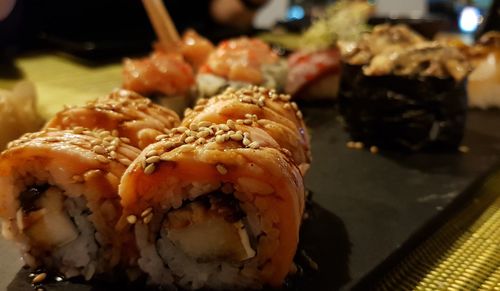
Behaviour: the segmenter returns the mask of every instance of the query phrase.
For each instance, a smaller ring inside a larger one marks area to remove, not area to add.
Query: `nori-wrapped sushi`
[[[339,107],[347,128],[353,140],[360,141],[368,145],[373,145],[383,148],[398,148],[413,151],[424,149],[456,149],[462,140],[466,119],[467,99],[465,87],[465,77],[469,69],[466,59],[457,49],[430,42],[419,40],[412,44],[406,43],[399,48],[392,42],[390,50],[380,50],[369,57],[369,61],[363,64],[349,62],[349,58],[344,58],[339,103]],[[369,55],[363,51],[364,56]]]

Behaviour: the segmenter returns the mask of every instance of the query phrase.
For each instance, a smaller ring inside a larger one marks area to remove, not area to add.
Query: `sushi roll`
[[[485,109],[494,107],[499,108],[500,106],[500,66],[498,65],[500,62],[500,32],[496,31],[491,31],[482,36],[479,40],[477,44],[470,49],[471,53],[471,57],[475,65],[473,70],[468,79],[467,86],[467,90],[469,98],[469,106],[471,107]]]
[[[122,213],[118,191],[118,183],[127,166],[139,155],[140,150],[121,139],[104,130],[91,131],[78,129],[72,130],[62,130],[48,129],[35,133],[26,134],[19,139],[10,143],[8,148],[0,156],[0,187],[2,191],[0,198],[0,215],[2,223],[2,233],[5,238],[15,241],[20,248],[25,264],[33,268],[41,267],[62,274],[68,278],[81,276],[88,280],[97,274],[109,274],[126,261],[127,238],[118,236],[114,228]]]
[[[138,59],[132,59],[128,58],[124,60],[123,69],[123,88],[128,89],[149,97],[156,102],[166,107],[172,108],[176,112],[181,113],[186,107],[190,105],[192,94],[195,84],[195,74],[199,68],[205,61],[214,48],[211,42],[197,34],[194,30],[187,30],[182,39],[179,43],[173,43],[169,48],[156,43],[154,50],[149,56]]]
[[[202,98],[198,100],[194,109],[187,109],[185,113],[185,117],[182,122],[182,126],[189,127],[200,122],[207,121],[217,123],[222,123],[253,124],[265,131],[278,143],[280,147],[290,152],[293,160],[305,175],[311,161],[310,144],[309,137],[302,116],[296,103],[290,100],[290,95],[284,94],[278,94],[275,90],[254,86],[245,88],[241,89],[228,88],[224,92],[209,99]]]
[[[152,103],[151,100],[131,91],[122,89],[113,91],[110,95],[88,102],[85,106],[70,106],[59,112],[50,120],[46,123],[45,128],[72,129],[76,127],[80,127],[92,129],[102,129],[110,131],[117,131],[118,136],[129,139],[131,144],[139,148],[143,148],[155,141],[155,137],[163,133],[167,129],[177,126],[180,122],[178,115],[170,109]]]
[[[197,92],[199,97],[210,97],[222,92],[226,88],[230,86],[234,88],[242,88],[251,85],[258,85],[279,90],[283,89],[286,81],[287,67],[286,62],[279,57],[271,48],[269,45],[258,39],[245,37],[241,37],[222,41],[208,57],[206,63],[202,65],[196,78]]]
[[[338,93],[340,81],[340,55],[339,51],[336,47],[311,52],[305,51],[299,51],[290,55],[288,59],[288,73],[285,88],[285,92],[294,96],[294,98],[307,100],[330,99],[335,99]]]
[[[403,26],[389,26],[375,27],[372,34],[364,36],[356,46],[346,51],[343,57],[343,70],[339,108],[352,139],[383,148],[396,148],[414,151],[425,149],[457,149],[462,139],[465,125],[467,102],[465,87],[465,79],[471,68],[466,58],[457,48],[434,42],[429,42]]]
[[[256,289],[266,286],[280,287],[291,268],[298,241],[299,229],[304,208],[304,192],[303,177],[289,150],[283,149],[277,140],[254,120],[248,118],[238,122],[231,120],[213,122],[197,118],[193,115],[208,116],[208,112],[222,105],[215,101],[200,111],[195,106],[189,124],[173,129],[170,134],[160,137],[158,142],[147,147],[128,169],[121,181],[120,194],[124,211],[118,227],[125,232],[133,232],[137,243],[138,265],[148,275],[152,283],[167,286],[176,285],[186,289]],[[264,107],[274,105],[270,95],[259,93],[264,96]],[[240,111],[245,108],[246,100],[237,101],[242,104]],[[297,115],[297,109],[289,109]],[[295,132],[295,138],[300,139],[299,135]],[[209,119],[216,118],[217,113]]]

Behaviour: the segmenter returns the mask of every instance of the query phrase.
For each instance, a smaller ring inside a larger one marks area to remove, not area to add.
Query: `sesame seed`
[[[134,215],[129,215],[128,217],[127,215],[127,219],[126,217],[128,223],[131,224],[135,224],[137,221],[137,217]]]
[[[235,130],[235,123],[232,119],[228,119],[226,122],[227,125],[230,129]]]
[[[97,155],[96,158],[99,162],[104,163],[109,163],[109,161],[105,156],[101,155]]]
[[[80,134],[83,133],[84,129],[85,128],[81,127],[77,126],[78,127],[73,128],[73,132],[76,134]]]
[[[148,158],[145,161],[150,164],[159,162],[160,161],[160,157],[158,156],[152,156]]]
[[[245,122],[241,119],[237,119],[236,122],[237,124],[241,125]]]
[[[198,105],[194,107],[193,110],[196,111],[200,111],[204,109],[204,106],[202,105]]]
[[[125,165],[125,166],[129,166],[131,163],[131,161],[125,158],[121,158],[120,160],[119,158],[119,162]]]
[[[219,127],[219,129],[226,131],[229,131],[230,130],[229,126],[228,126],[225,124],[220,124]]]
[[[283,106],[283,108],[288,110],[288,109],[292,108],[291,107],[290,103],[284,103]]]
[[[217,143],[223,143],[225,140],[224,136],[222,135],[216,135],[215,140]]]
[[[254,103],[251,101],[253,101],[251,97],[247,96],[243,96],[245,97],[241,98],[241,102],[248,103]]]
[[[364,146],[365,145],[361,142],[355,142],[354,144],[354,148],[357,149],[362,149]]]
[[[232,140],[239,141],[243,140],[243,135],[240,133],[233,133],[235,134],[231,134],[230,137]]]
[[[113,150],[114,151],[110,151],[109,155],[112,159],[116,159],[117,157],[117,153]]]
[[[185,139],[185,143],[190,143],[195,141],[196,139],[196,137],[192,136],[190,136]]]
[[[145,224],[149,224],[151,221],[153,217],[153,215],[151,212],[149,215],[143,218],[143,223]]]
[[[176,132],[183,133],[187,130],[188,130],[188,128],[183,126],[179,127],[178,127],[174,129]]]
[[[46,279],[47,275],[46,273],[41,273],[37,275],[33,278],[32,283],[34,284],[38,284],[42,282]]]
[[[462,145],[458,147],[459,152],[464,153],[468,153],[470,150],[471,149],[467,146]]]
[[[296,102],[292,102],[290,103],[291,107],[295,110],[298,110],[298,106]]]
[[[244,117],[248,119],[252,118],[252,114],[246,113],[248,114],[243,115],[246,116]]]
[[[297,111],[296,114],[297,117],[301,119],[303,118],[302,112],[301,111]]]
[[[167,141],[164,145],[164,148],[167,150],[172,148],[176,145],[171,141]]]
[[[378,147],[374,146],[372,146],[370,147],[370,151],[373,155],[374,154],[378,153]]]
[[[106,152],[105,148],[99,145],[97,145],[93,147],[93,151],[97,153],[97,154],[101,154],[102,155],[106,154]]]
[[[351,149],[355,148],[354,147],[355,142],[353,141],[349,141],[346,143],[346,147]]]
[[[243,145],[248,146],[249,146],[251,142],[248,138],[244,137],[243,142],[242,141]]]
[[[169,137],[165,134],[160,134],[162,135],[158,135],[155,139],[157,141],[162,141],[160,140],[164,139]]]
[[[208,121],[202,121],[198,123],[198,126],[201,127],[210,127],[208,126],[212,125],[212,123]]]
[[[197,104],[200,105],[205,105],[208,101],[208,99],[206,98],[200,98],[199,100],[198,98]]]
[[[148,215],[152,212],[152,207],[150,207],[148,208],[141,213],[141,217],[144,217]]]
[[[266,125],[267,121],[265,120],[257,120],[257,123],[262,126]]]
[[[222,164],[217,164],[216,167],[217,171],[221,174],[223,175],[227,174],[228,171],[227,170]]]
[[[157,150],[150,150],[150,151],[146,153],[146,157],[157,156],[159,154]]]
[[[291,97],[289,96],[291,95],[281,94],[277,97],[282,101],[286,101],[285,102],[289,101]]]
[[[125,137],[121,137],[120,140],[125,143],[130,143],[130,139]]]
[[[155,169],[155,164],[151,164],[147,165],[144,169],[144,173],[147,175],[149,175],[153,173]]]
[[[252,124],[252,120],[248,119],[244,119],[246,120],[243,120],[243,123],[246,125],[251,125]]]
[[[103,138],[103,141],[108,142],[108,143],[111,142],[116,138],[112,136],[105,136],[107,137]]]
[[[198,125],[194,123],[192,123],[191,125],[190,123],[189,129],[193,131],[197,131],[198,129]]]
[[[201,131],[196,134],[196,137],[206,137],[210,135],[210,131],[207,130],[209,129],[202,131]]]
[[[255,141],[251,143],[247,146],[253,149],[256,149],[260,148],[260,143],[256,141]]]
[[[224,134],[224,131],[222,130],[218,130],[215,134],[215,135],[219,135]]]
[[[197,139],[195,143],[199,145],[205,144],[206,143],[206,139],[202,137],[201,137]]]

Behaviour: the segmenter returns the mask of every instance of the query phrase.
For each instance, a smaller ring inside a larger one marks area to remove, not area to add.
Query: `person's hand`
[[[15,5],[16,0],[0,0],[0,21],[5,19],[10,13],[13,9]]]

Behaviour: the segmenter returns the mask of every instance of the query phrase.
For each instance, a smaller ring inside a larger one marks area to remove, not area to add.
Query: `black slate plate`
[[[470,146],[470,153],[464,154],[458,152],[405,154],[392,152],[375,154],[365,151],[347,149],[345,145],[349,137],[343,130],[334,106],[329,104],[320,107],[304,106],[303,111],[312,135],[313,165],[306,179],[306,184],[313,194],[308,210],[309,218],[303,223],[299,253],[297,259],[303,268],[304,277],[288,279],[286,290],[327,290],[365,288],[370,285],[370,278],[376,277],[443,222],[453,209],[458,207],[474,194],[474,184],[489,172],[500,159],[500,132],[496,128],[500,122],[500,111],[469,111],[467,130],[464,144]],[[76,281],[46,284],[46,290],[98,291],[103,290],[140,290],[142,286],[129,286],[121,284],[107,284],[97,283],[92,285]],[[9,284],[7,291],[32,290],[27,270],[21,269],[14,278],[0,274],[0,283]],[[11,248],[3,256],[2,265],[16,264],[13,260],[16,250]],[[302,251],[320,266],[317,271],[306,264]]]

